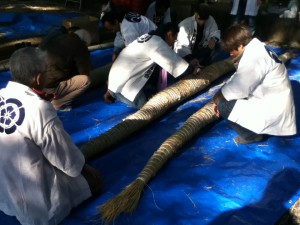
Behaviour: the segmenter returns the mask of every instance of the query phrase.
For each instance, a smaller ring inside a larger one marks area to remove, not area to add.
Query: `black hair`
[[[154,35],[160,36],[161,38],[165,40],[165,36],[170,30],[173,34],[177,34],[179,32],[179,28],[177,24],[170,22],[163,24],[156,29],[156,30],[149,32],[149,34]]]
[[[68,31],[64,26],[59,27],[61,28],[51,30],[47,36],[43,39],[39,45],[40,48],[44,50],[48,44],[58,37],[69,32]]]
[[[199,17],[198,18],[198,19],[203,20],[207,20],[209,17],[210,13],[210,9],[208,5],[204,3],[200,4],[196,7],[195,13],[197,13]]]
[[[104,14],[101,19],[102,24],[105,24],[103,23],[108,22],[112,24],[115,24],[115,20],[119,21],[117,22],[122,22],[123,19],[125,15],[125,12],[118,10],[113,10],[105,13]]]
[[[46,53],[39,48],[37,47],[25,47],[15,51],[11,56],[9,62],[12,79],[14,81],[25,85],[28,86],[32,85],[34,81],[36,76],[40,73],[43,73],[45,70],[45,61]]]
[[[233,50],[237,50],[241,45],[244,46],[245,46],[252,40],[252,36],[250,31],[248,27],[243,25],[232,25],[226,30],[223,37],[222,38],[222,46],[224,50],[229,52]]]

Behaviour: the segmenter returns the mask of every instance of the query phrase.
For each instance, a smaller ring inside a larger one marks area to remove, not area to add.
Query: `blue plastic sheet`
[[[170,224],[211,225],[244,225],[249,224],[258,225],[267,225],[274,224],[295,202],[300,196],[300,171],[299,134],[287,137],[270,137],[265,142],[246,145],[236,145],[233,140],[235,132],[230,129],[225,121],[219,121],[205,129],[193,139],[184,145],[175,157],[171,159],[149,183],[143,193],[137,209],[131,214],[122,215],[114,221],[114,224],[129,225],[151,224],[160,225]],[[211,87],[171,110],[161,118],[120,143],[115,145],[109,153],[90,162],[94,166],[101,171],[104,179],[104,189],[103,194],[96,198],[90,199],[80,206],[72,211],[71,215],[66,218],[62,224],[66,225],[83,224],[102,224],[98,212],[98,206],[112,198],[135,179],[156,149],[185,122],[187,118],[211,100],[212,96],[220,88],[219,81],[214,83]],[[111,105],[106,104],[103,100],[104,88],[91,91],[74,103],[74,109],[69,112],[58,112],[59,116],[76,143],[80,146],[90,139],[106,131],[122,120],[126,116],[136,111],[119,102]],[[300,64],[299,56],[286,65],[289,71],[295,97],[297,117],[299,128]],[[4,224],[19,224],[14,218],[0,214],[0,221]],[[110,55],[108,50],[93,52],[92,57],[96,54]],[[98,62],[100,66],[105,60],[100,57]],[[3,72],[0,77],[7,76],[7,72]]]
[[[114,221],[114,225],[139,225],[144,224],[167,225],[171,224],[190,225],[270,225],[275,223],[297,200],[300,196],[300,139],[299,134],[286,137],[271,137],[261,143],[242,145],[236,145],[233,140],[236,135],[226,122],[221,120],[209,126],[182,147],[176,156],[169,160],[156,176],[149,182],[142,195],[137,209],[131,214],[122,215]],[[104,181],[104,187],[103,194],[96,198],[91,198],[75,209],[71,213],[61,224],[65,225],[102,224],[98,212],[98,206],[115,196],[136,178],[151,156],[166,139],[170,136],[195,112],[207,103],[221,86],[222,78],[205,90],[170,110],[162,117],[130,137],[114,146],[109,153],[90,162],[95,167],[101,171]],[[70,133],[74,141],[80,146],[90,139],[103,133],[118,123],[126,116],[137,111],[119,102],[111,105],[105,103],[103,99],[105,87],[88,92],[73,104],[73,110],[69,112],[58,112],[66,130]],[[291,80],[295,98],[297,118],[297,126],[299,130],[300,106],[300,56],[287,63],[288,72]],[[94,66],[102,66],[111,60],[112,49],[93,51],[91,57]],[[0,212],[0,224],[15,225],[19,224],[15,218],[7,216]],[[9,71],[0,72],[0,87],[4,87],[11,76]],[[284,50],[275,49],[279,54]]]
[[[6,24],[0,26],[0,30],[1,36],[5,37],[8,39],[19,39],[40,36],[48,34],[50,30],[60,27],[65,19],[73,18],[81,16],[81,14],[76,12],[61,12],[51,13],[36,11],[37,12],[19,13],[9,13],[1,12],[0,18],[0,22],[6,22]]]

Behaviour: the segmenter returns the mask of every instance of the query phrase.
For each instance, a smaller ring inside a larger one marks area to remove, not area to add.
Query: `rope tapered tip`
[[[117,196],[100,206],[100,211],[102,218],[102,220],[106,223],[104,224],[108,224],[116,219],[120,214],[125,213],[132,213],[136,208],[140,199],[142,191],[143,191],[145,184],[145,182],[139,179],[137,179],[129,185],[120,193]]]

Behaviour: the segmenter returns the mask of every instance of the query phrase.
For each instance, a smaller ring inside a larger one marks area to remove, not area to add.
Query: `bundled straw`
[[[82,147],[82,151],[86,158],[87,159],[103,154],[109,148],[114,144],[127,137],[133,133],[144,127],[152,121],[164,114],[167,110],[207,87],[210,84],[221,76],[234,70],[234,66],[230,57],[224,60],[208,66],[199,73],[195,75],[189,75],[176,83],[160,92],[153,97],[139,110],[135,113],[128,116],[123,121],[116,125],[106,132],[88,142]]]
[[[136,179],[114,198],[100,206],[100,210],[103,220],[107,223],[112,221],[122,213],[130,213],[134,211],[137,206],[143,190],[145,186],[159,171],[168,160],[176,154],[178,149],[185,143],[192,138],[205,126],[217,120],[216,116],[213,109],[213,104],[211,101],[190,117],[188,119],[178,131],[177,131],[165,141],[163,143],[154,153]],[[280,58],[284,63],[296,55],[288,52],[281,55]],[[161,95],[158,94],[147,103],[147,107],[151,108],[151,104],[156,104],[160,102],[156,98]]]
[[[100,208],[103,220],[107,223],[111,222],[118,216],[122,213],[129,213],[133,212],[137,205],[139,201],[141,194],[145,186],[157,173],[163,166],[168,160],[176,154],[178,149],[182,147],[182,145],[195,136],[202,128],[211,123],[217,120],[213,108],[213,104],[214,103],[210,102],[190,117],[188,119],[178,131],[177,131],[164,142],[155,152],[149,160],[144,168],[140,173],[135,181],[134,181],[129,185],[119,194],[114,198],[103,204]]]

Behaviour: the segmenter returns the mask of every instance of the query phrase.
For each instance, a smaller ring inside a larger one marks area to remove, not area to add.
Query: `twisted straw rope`
[[[100,206],[100,210],[102,217],[106,224],[110,223],[112,221],[122,213],[130,213],[134,211],[137,206],[143,190],[145,186],[157,173],[164,165],[170,158],[174,156],[179,148],[190,139],[194,137],[202,128],[218,119],[215,114],[213,108],[213,102],[210,102],[191,116],[188,119],[181,128],[177,131],[165,141],[163,143],[154,153],[148,161],[146,165],[135,180],[122,191],[122,192],[112,199]]]
[[[205,106],[189,117],[182,127],[166,140],[162,144],[154,153],[149,160],[141,173],[139,174],[137,179],[141,179],[147,184],[151,178],[157,173],[168,160],[170,158],[175,155],[178,149],[182,147],[185,143],[193,137],[203,128],[207,125],[217,120],[218,119],[215,115],[213,108],[213,102],[209,102]]]
[[[100,210],[102,217],[106,224],[110,223],[112,221],[122,213],[130,213],[134,211],[137,206],[143,190],[145,186],[157,173],[170,158],[174,156],[179,148],[190,139],[194,137],[202,128],[218,119],[215,114],[213,108],[213,102],[210,102],[198,111],[188,118],[181,128],[177,131],[165,141],[163,143],[154,153],[148,161],[146,165],[135,180],[130,184],[120,193],[112,199],[100,206]],[[294,56],[288,53],[284,53],[279,57],[284,63]],[[158,98],[153,98],[151,103],[155,104]]]
[[[106,132],[88,142],[81,148],[83,153],[87,160],[98,155],[100,155],[107,151],[112,145],[129,136],[133,133],[145,126],[160,116],[164,114],[167,110],[207,87],[211,83],[218,78],[227,73],[235,69],[234,68],[231,57],[208,66],[199,73],[195,75],[189,75],[176,83],[160,92],[153,97],[138,111],[126,117],[123,121],[116,125]]]

